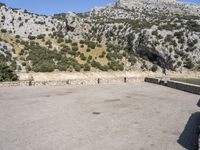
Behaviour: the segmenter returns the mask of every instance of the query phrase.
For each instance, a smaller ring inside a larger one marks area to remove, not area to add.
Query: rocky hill
[[[94,8],[89,12],[76,14],[74,13],[63,13],[52,16],[44,16],[31,13],[26,10],[10,8],[4,4],[0,3],[0,52],[1,64],[12,66],[12,70],[19,72],[27,72],[31,71],[38,72],[67,71],[85,71],[132,70],[141,70],[160,71],[164,68],[177,71],[184,70],[200,70],[200,5],[180,2],[173,0],[120,0],[117,2],[101,8]]]

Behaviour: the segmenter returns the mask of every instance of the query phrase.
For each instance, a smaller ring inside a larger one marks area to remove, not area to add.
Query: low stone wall
[[[73,85],[84,85],[101,84],[109,84],[126,83],[143,82],[144,80],[144,78],[142,77],[114,77],[112,78],[90,78],[76,79],[72,79],[61,81],[25,81],[7,82],[0,82],[0,87],[20,86],[56,86]]]
[[[157,84],[163,85],[168,87],[184,91],[200,95],[200,86],[198,85],[197,85],[186,83],[176,81],[172,81],[170,80],[165,83],[163,83],[165,82],[161,80],[156,78],[145,78],[145,82],[147,82]]]
[[[159,84],[160,80],[156,78],[145,78],[145,80],[143,81],[156,84]]]
[[[28,81],[18,81],[14,82],[0,82],[0,87],[4,87],[13,86],[29,86],[30,82]]]
[[[174,81],[167,81],[167,86],[173,88],[188,92],[196,94],[199,94],[200,96],[200,86],[191,84],[185,83]]]

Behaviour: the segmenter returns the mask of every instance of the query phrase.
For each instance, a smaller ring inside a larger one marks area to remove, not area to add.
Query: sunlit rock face
[[[161,3],[163,2],[168,3],[172,3],[177,1],[175,0],[119,0],[119,3],[123,4],[128,6],[129,5],[137,3]]]
[[[119,0],[118,3],[120,6],[125,6],[131,8],[129,7],[134,7],[135,5],[135,7],[139,5],[150,3],[152,4],[159,3],[174,3],[177,1],[175,0]]]

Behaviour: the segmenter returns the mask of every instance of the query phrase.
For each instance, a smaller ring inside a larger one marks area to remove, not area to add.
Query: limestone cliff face
[[[88,33],[90,29],[90,25],[86,23],[84,23],[83,19],[82,19],[75,14],[76,13],[69,12],[68,14],[67,12],[66,19],[66,27],[68,34],[72,37],[77,38],[81,38],[83,34]]]
[[[136,7],[140,6],[144,4],[150,3],[151,4],[166,3],[174,3],[177,1],[175,0],[119,0],[118,3],[120,6],[125,6],[129,8],[132,7]]]
[[[132,5],[130,4],[141,3],[157,3],[161,2],[162,3],[163,2],[168,3],[172,3],[177,1],[175,0],[119,0],[119,3],[123,4]]]
[[[0,3],[0,54],[8,58],[7,63],[9,66],[12,62],[16,62],[17,68],[21,68],[22,72],[26,70],[26,66],[35,67],[29,56],[34,49],[30,49],[28,43],[36,42],[42,46],[44,46],[52,51],[57,50],[63,57],[66,52],[71,59],[75,53],[71,51],[72,44],[77,43],[78,47],[81,51],[77,51],[77,56],[81,54],[88,57],[94,54],[94,58],[103,64],[107,61],[109,65],[116,60],[123,63],[126,70],[135,69],[149,70],[155,64],[162,67],[167,65],[162,62],[167,62],[168,68],[174,70],[182,70],[182,68],[194,68],[193,64],[200,68],[200,5],[185,3],[174,0],[119,0],[118,2],[101,8],[95,8],[88,12],[78,14],[70,12],[65,14],[63,13],[53,16],[54,17],[34,14],[21,9],[14,9],[10,8],[5,5]],[[51,63],[57,67],[63,67],[61,63],[66,63],[69,68],[69,72],[73,69],[71,64],[76,64],[75,61],[79,62],[80,58],[67,61],[62,61],[56,56]],[[87,51],[87,43],[96,43],[98,47],[92,51]],[[100,49],[104,49],[107,55],[100,55],[96,57],[96,55]],[[112,45],[116,50],[112,51],[106,47]],[[133,59],[133,53],[137,54],[135,59]],[[119,59],[115,54],[119,53]],[[88,64],[92,62],[87,60]],[[133,64],[137,60],[137,64]]]

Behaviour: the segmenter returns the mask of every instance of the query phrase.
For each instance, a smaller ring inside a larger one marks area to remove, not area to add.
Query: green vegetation
[[[25,48],[29,50],[30,50],[29,55],[28,54],[27,60],[32,62],[32,70],[36,72],[51,72],[55,70],[56,69],[55,64],[53,60],[53,59],[57,60],[61,57],[56,53],[58,52],[52,51],[51,51],[43,47],[39,46],[40,45],[36,43],[32,43],[27,47]]]
[[[152,72],[156,72],[158,70],[158,66],[154,64],[151,69]]]
[[[53,44],[50,40],[45,42],[45,45],[48,47],[43,47],[39,45],[39,43],[33,41],[26,43],[24,43],[24,47],[19,54],[21,55],[20,60],[23,61],[22,64],[26,69],[27,71],[42,72],[52,72],[56,70],[63,71],[78,71],[76,72],[85,71],[90,71],[92,67],[103,71],[113,70],[115,71],[120,70],[124,70],[124,65],[125,64],[120,61],[124,58],[129,58],[129,60],[133,66],[136,62],[135,56],[131,54],[129,55],[125,52],[120,52],[120,47],[116,45],[116,46],[109,44],[107,46],[107,51],[102,51],[98,56],[94,57],[85,53],[80,51],[78,43],[71,43],[71,47],[65,44],[60,44],[61,47],[59,51],[55,49],[56,50],[49,49],[49,45]],[[96,44],[95,42],[85,41],[80,41],[80,43],[88,44],[88,48],[86,49],[87,53],[94,53],[92,52],[87,50],[93,49]],[[107,58],[107,63],[103,65],[100,62],[101,59],[104,59]]]
[[[184,68],[185,67],[189,69],[192,69],[194,66],[194,64],[191,59],[187,59],[184,64]]]
[[[53,17],[59,20],[65,21],[66,19],[66,13],[62,13],[58,14],[54,14],[54,16]]]
[[[5,29],[1,29],[2,34],[3,33],[6,33],[8,31]]]
[[[9,61],[6,59],[8,58],[5,58],[1,53],[0,55],[0,82],[11,81],[16,81],[18,79],[17,75],[16,75],[14,70],[16,69],[16,65],[15,62],[12,62],[12,64],[8,66],[5,62]]]
[[[160,30],[170,30],[168,31],[176,30],[181,28],[181,26],[176,25],[178,24],[173,24],[167,23],[169,24],[162,25],[157,28]]]
[[[187,27],[190,31],[199,32],[200,32],[200,25],[198,24],[197,23],[197,22],[191,20],[187,22]]]

